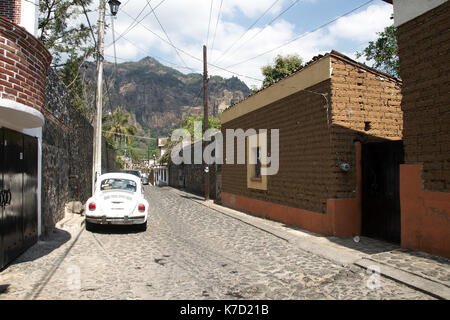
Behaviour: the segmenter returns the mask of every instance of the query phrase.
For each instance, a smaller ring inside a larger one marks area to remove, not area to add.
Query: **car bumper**
[[[121,217],[96,216],[86,216],[86,222],[88,222],[98,224],[104,224],[125,225],[142,224],[146,222],[146,216]]]

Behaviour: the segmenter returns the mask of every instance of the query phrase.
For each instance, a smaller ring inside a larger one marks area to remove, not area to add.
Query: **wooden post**
[[[207,84],[208,80],[207,67],[207,49],[205,45],[203,47],[203,54],[204,72],[203,76],[204,98],[204,122],[203,135],[208,128],[208,89]],[[204,167],[203,165],[204,173],[203,171],[204,176],[204,180],[205,184],[204,183],[205,193],[205,201],[209,200],[209,187],[210,183],[209,178],[209,168],[207,163],[206,165],[203,155],[202,156]],[[204,139],[202,143],[203,144],[202,153],[205,149],[206,145]]]

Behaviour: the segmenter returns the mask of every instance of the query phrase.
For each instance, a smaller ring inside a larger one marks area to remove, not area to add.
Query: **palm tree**
[[[102,129],[106,132],[105,134],[106,138],[114,138],[114,142],[119,141],[119,144],[122,140],[122,137],[125,137],[127,145],[132,143],[130,136],[136,134],[137,130],[135,126],[128,124],[130,115],[130,113],[122,111],[120,106],[117,106],[115,110],[111,114],[111,112],[103,117],[104,124]]]

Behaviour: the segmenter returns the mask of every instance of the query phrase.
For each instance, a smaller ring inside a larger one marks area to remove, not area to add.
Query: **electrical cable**
[[[188,68],[187,64],[185,62],[182,58],[178,51],[177,47],[174,45],[164,28],[159,19],[156,13],[152,7],[149,0],[147,0],[147,2],[151,9],[159,25],[166,36],[169,42],[175,50],[178,56],[184,65]]]
[[[244,36],[258,21],[269,11],[270,11],[275,4],[281,0],[275,0],[270,7],[266,9],[262,15],[251,25],[247,28],[247,29],[233,44],[227,48],[215,62],[216,63],[221,60],[222,57]]]
[[[212,44],[210,52],[211,52],[211,59],[212,57],[215,41],[216,35],[218,25],[220,20],[220,16],[222,7],[223,0],[221,0],[219,9],[217,19],[215,28],[214,33]]]
[[[288,7],[284,10],[267,24],[262,28],[255,34],[249,39],[246,40],[246,42],[242,43],[232,52],[236,52],[245,44],[247,44],[257,36],[261,33],[269,26],[274,22],[281,16],[289,10],[299,2],[301,0],[297,0],[294,2]]]
[[[209,19],[207,33],[206,41],[205,44],[206,42],[206,47],[208,47],[209,34],[210,30],[210,26],[212,13],[213,3],[214,0],[211,0],[210,10],[209,15]]]
[[[125,13],[128,16],[132,19],[135,20],[131,23],[138,22],[131,28],[123,32],[116,40],[116,41],[120,40],[120,39],[134,28],[139,24],[148,16],[153,12],[150,12],[146,14],[146,15],[142,17],[143,18],[138,21],[137,21],[137,17],[135,18],[132,17],[132,16],[122,9],[121,12]],[[166,0],[162,0],[161,2],[156,5],[153,9],[154,10],[155,10]],[[106,48],[110,47],[113,43],[111,43],[107,45]],[[146,7],[148,4],[145,6]]]
[[[231,68],[242,64],[255,59],[268,53],[272,52],[285,46],[304,37],[309,34],[321,29],[326,26],[336,21],[341,18],[350,14],[363,7],[376,0],[369,0],[361,5],[332,20],[327,22],[316,28],[312,30],[302,34],[286,42],[285,43],[274,48],[266,51],[255,56],[234,64],[232,65],[227,66],[226,68]]]

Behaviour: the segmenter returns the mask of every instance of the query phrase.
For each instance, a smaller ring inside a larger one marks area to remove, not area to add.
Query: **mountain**
[[[159,62],[155,58],[147,57],[137,62],[126,62],[117,64],[117,70],[112,63],[104,62],[104,73],[108,87],[107,92],[111,101],[106,103],[105,108],[107,110],[118,105],[122,107],[132,115],[132,123],[136,125],[140,134],[155,136],[169,136],[172,130],[180,125],[183,116],[203,114],[203,74],[196,73],[184,74]],[[246,84],[241,81],[236,77],[226,79],[219,76],[213,76],[209,78],[208,86],[209,100],[208,98],[209,114],[216,115],[235,101],[240,100],[249,95],[250,91]],[[95,69],[88,73],[95,78]]]

